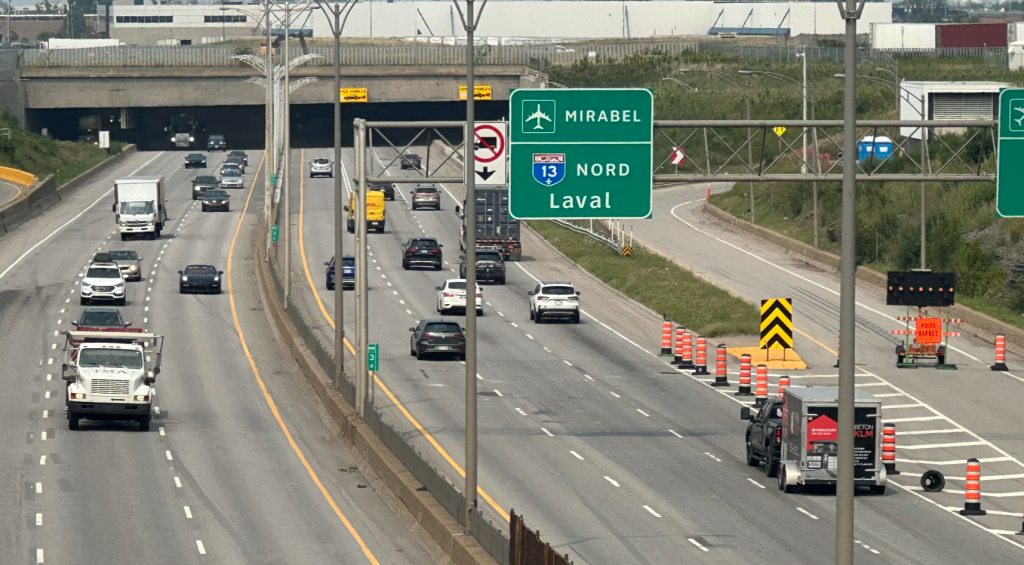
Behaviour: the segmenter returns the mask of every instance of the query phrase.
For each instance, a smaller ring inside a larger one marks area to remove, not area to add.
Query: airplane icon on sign
[[[1017,123],[1018,127],[1022,125],[1022,121],[1024,121],[1024,107],[1015,107],[1014,110],[1018,112],[1021,112],[1022,115],[1019,117],[1013,119]]]
[[[528,123],[532,120],[536,120],[536,124],[533,129],[537,130],[541,129],[545,129],[541,122],[543,120],[550,122],[552,121],[551,118],[541,111],[541,107],[538,103],[536,111],[525,119],[525,122]]]

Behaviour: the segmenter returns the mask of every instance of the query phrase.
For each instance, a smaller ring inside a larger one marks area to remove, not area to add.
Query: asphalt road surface
[[[22,187],[14,183],[4,180],[0,180],[0,206],[3,206],[20,195],[22,191]]]
[[[522,262],[507,264],[507,285],[483,287],[485,315],[479,321],[480,504],[486,517],[500,521],[512,507],[558,549],[579,564],[748,563],[754,562],[819,564],[833,559],[834,495],[828,491],[783,495],[761,469],[746,466],[740,405],[730,390],[712,389],[706,380],[679,372],[657,357],[660,317],[620,299],[527,231]],[[992,563],[1018,563],[1024,549],[1008,532],[1019,530],[1021,493],[1004,497],[983,496],[985,506],[1006,511],[979,519],[964,519],[949,510],[962,505],[963,462],[970,456],[983,458],[985,472],[1005,476],[983,484],[983,492],[1022,491],[1014,476],[1022,439],[1013,425],[1018,376],[993,373],[967,354],[988,362],[992,352],[983,344],[960,340],[959,372],[895,372],[888,332],[892,323],[867,308],[893,314],[864,292],[860,312],[862,384],[885,398],[887,420],[898,422],[902,447],[899,457],[932,462],[951,477],[946,494],[926,496],[916,488],[916,472],[929,465],[900,461],[906,472],[884,496],[857,496],[857,563],[958,564],[984,557]],[[442,211],[411,211],[406,200],[411,185],[400,185],[399,200],[387,203],[386,233],[369,235],[370,343],[381,344],[374,403],[440,471],[462,488],[464,367],[458,360],[416,360],[409,355],[409,328],[422,318],[437,316],[435,285],[458,276],[459,222],[453,208],[464,199],[461,185],[443,185]],[[656,192],[655,219],[636,229],[641,237],[747,299],[793,297],[798,327],[823,345],[834,346],[838,312],[838,281],[735,235],[713,231],[740,251],[690,228],[704,187]],[[306,161],[332,155],[326,148],[294,155],[292,180],[293,298],[331,344],[335,292],[325,291],[323,263],[333,255],[333,179],[307,179]],[[582,324],[530,322],[527,294],[541,280],[571,280],[582,293]],[[444,246],[445,271],[401,270],[400,245],[411,236],[435,236]],[[794,385],[834,383],[834,353],[802,336],[796,346],[812,369],[793,373]],[[380,148],[372,161],[374,175],[396,155]],[[347,150],[340,172],[349,191],[354,156]],[[352,337],[352,292],[345,292],[346,332]],[[668,213],[668,207],[693,199],[681,221]],[[792,275],[742,252],[778,260]],[[395,177],[422,174],[393,166],[387,172]],[[446,175],[459,175],[458,165],[444,166]],[[345,235],[346,254],[353,249],[351,236]],[[733,382],[739,366],[730,359]],[[409,150],[425,156],[425,146]]]
[[[381,563],[417,565],[432,562],[420,542],[358,470],[299,383],[303,379],[276,343],[260,301],[253,270],[254,223],[262,212],[261,154],[251,152],[245,190],[231,190],[232,205],[229,213],[203,213],[191,198],[190,179],[213,169],[184,171],[180,152],[135,154],[3,239],[0,252],[0,358],[6,371],[0,410],[0,553],[3,563],[153,564],[224,563],[249,564],[314,563]],[[83,422],[80,431],[68,432],[64,413],[65,391],[60,376],[62,335],[81,311],[77,283],[95,251],[133,248],[143,257],[144,280],[127,283],[127,306],[120,309],[128,322],[166,337],[162,373],[158,376],[152,432],[142,434],[134,423]],[[130,175],[163,175],[167,180],[169,223],[160,239],[120,241],[110,208],[113,180]],[[220,295],[179,295],[176,271],[196,262],[223,269],[227,291]]]

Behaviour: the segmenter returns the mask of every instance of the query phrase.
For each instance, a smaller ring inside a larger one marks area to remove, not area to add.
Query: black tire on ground
[[[434,267],[436,271],[441,271],[443,267],[442,266],[440,263]]]
[[[403,270],[409,270],[409,265],[407,261],[403,260],[402,266],[403,268]]]
[[[74,431],[79,430],[79,424],[80,420],[78,416],[69,414],[68,419],[68,429]]]
[[[142,432],[148,432],[150,429],[151,419],[151,415],[147,415],[139,418],[139,430]]]
[[[505,285],[505,276],[503,276],[499,279],[498,284],[503,285]]]
[[[89,299],[85,298],[80,298],[80,305],[86,305],[89,303]]]
[[[416,356],[416,354],[415,350],[411,348],[410,351],[410,356]]]
[[[753,455],[752,446],[748,438],[746,442],[746,461],[748,466],[753,467],[757,467],[760,462],[759,458]]]
[[[123,233],[120,234],[121,238],[121,241],[127,241],[127,234]]]
[[[484,313],[483,309],[477,309],[477,315],[479,316],[483,316],[484,314]]]
[[[541,314],[538,310],[534,315],[533,318],[535,322],[535,324],[540,324],[541,322]]]
[[[185,292],[184,288],[179,285],[179,294],[185,294]]]
[[[775,460],[773,453],[773,449],[768,445],[765,450],[766,452],[766,475],[769,477],[775,477],[779,472],[779,462]]]
[[[118,305],[123,306],[127,305],[126,304],[126,298],[122,297],[118,302]]]
[[[466,355],[464,354],[460,354],[459,356],[459,360],[461,361],[465,361],[466,359]]]
[[[326,286],[327,290],[329,290],[331,291],[335,290],[335,285],[330,283],[327,283]]]
[[[415,356],[418,361],[421,360],[422,360],[423,356],[419,350],[417,349],[414,353]]]
[[[885,495],[886,485],[873,485],[869,487],[869,492],[874,495]]]
[[[572,323],[577,324],[581,323],[580,322],[580,315],[578,312],[574,314],[572,321]]]
[[[534,320],[535,317],[534,312],[531,308],[530,310],[529,317],[530,320]]]

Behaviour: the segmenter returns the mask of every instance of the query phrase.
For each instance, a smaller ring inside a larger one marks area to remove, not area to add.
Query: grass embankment
[[[0,165],[28,172],[41,179],[50,174],[55,174],[58,187],[120,151],[124,143],[112,141],[110,150],[102,149],[90,143],[58,141],[45,136],[28,132],[20,127],[16,118],[8,112],[2,112],[0,116],[0,128],[10,128],[10,136],[0,136]]]
[[[549,221],[532,221],[528,225],[567,256],[605,283],[656,312],[664,314],[670,319],[707,337],[723,335],[752,334],[759,325],[759,312],[754,306],[699,278],[675,263],[640,246],[635,246],[632,257],[622,257],[605,245]]]
[[[802,111],[800,92],[781,81],[739,75],[738,70],[772,71],[800,81],[801,65],[766,61],[752,62],[729,56],[706,53],[687,53],[681,56],[647,55],[622,60],[548,67],[550,79],[570,87],[648,87],[654,91],[655,119],[701,119],[734,120],[746,117],[745,94],[750,98],[752,120],[798,119]],[[957,301],[1024,329],[1024,219],[995,219],[993,183],[935,183],[926,184],[927,266],[934,271],[957,273]],[[920,267],[920,183],[858,183],[857,262],[882,272]],[[755,223],[812,245],[814,229],[812,186],[806,183],[755,183]],[[1020,74],[987,65],[983,58],[952,58],[898,57],[897,64],[863,63],[856,73],[890,81],[894,72],[903,80],[982,80],[1024,84]],[[673,144],[685,145],[688,163],[704,163],[709,150],[711,164],[726,162],[745,138],[745,131],[723,131],[722,136],[710,135],[707,151],[700,133],[692,130],[659,130],[655,140],[655,164],[661,163]],[[825,62],[808,64],[808,87],[814,93],[816,119],[840,119],[843,111],[844,83],[833,76],[843,71],[840,64]],[[839,182],[818,183],[821,249],[839,253],[841,228],[841,198]],[[790,127],[781,141],[772,133],[754,135],[753,155],[767,163],[779,159],[772,169],[778,172],[798,172],[800,158],[782,142],[800,147],[800,130]],[[898,119],[895,90],[866,79],[858,81],[857,119]],[[976,137],[944,172],[992,171],[994,156],[990,140]],[[751,219],[748,183],[740,183],[728,192],[713,196],[711,202],[740,218]],[[931,137],[928,148],[932,171],[938,170],[965,138],[951,134]],[[880,172],[917,173],[917,150],[888,161]],[[819,134],[818,147],[824,162],[836,160],[842,141],[840,132],[832,129],[832,140]],[[893,128],[876,133],[902,140],[900,132]],[[677,73],[679,68],[711,70],[721,74],[694,72]],[[663,78],[675,77],[697,90],[686,88]],[[743,172],[735,158],[725,170]],[[736,88],[736,81],[749,85],[746,91]],[[657,172],[674,172],[667,164]]]

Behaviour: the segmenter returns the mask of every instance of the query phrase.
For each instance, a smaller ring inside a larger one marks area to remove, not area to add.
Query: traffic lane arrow
[[[484,181],[488,180],[492,176],[498,171],[491,171],[485,166],[482,171],[474,171],[481,176]]]

